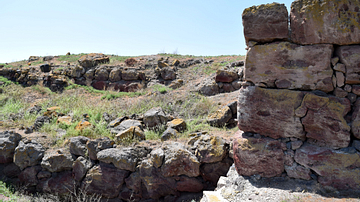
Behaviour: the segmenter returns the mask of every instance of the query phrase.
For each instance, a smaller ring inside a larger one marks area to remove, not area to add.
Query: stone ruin
[[[235,164],[238,174],[246,176],[258,175],[265,177],[288,176],[292,178],[308,180],[314,179],[324,186],[329,186],[338,189],[349,189],[360,190],[360,51],[360,2],[355,0],[329,0],[319,1],[297,0],[292,3],[289,24],[288,12],[284,4],[275,3],[251,7],[244,10],[242,15],[244,28],[244,33],[248,49],[246,56],[244,78],[248,85],[240,89],[238,104],[238,126],[240,130],[234,137],[233,147]]]

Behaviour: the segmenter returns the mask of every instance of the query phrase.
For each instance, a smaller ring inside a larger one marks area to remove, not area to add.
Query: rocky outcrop
[[[40,144],[34,141],[23,143],[25,142],[20,141],[18,146],[15,148],[14,159],[14,163],[22,170],[29,166],[34,166],[39,164],[44,156],[45,150],[45,148]]]
[[[288,38],[288,12],[284,4],[273,3],[264,5],[257,6],[253,6],[244,10],[242,14],[242,20],[244,28],[244,34],[247,45],[251,41],[266,42],[270,42],[276,39],[280,39],[280,40]]]
[[[16,133],[15,133],[12,131],[5,131],[0,133],[0,163],[9,163],[13,161],[13,157],[15,152],[15,148],[16,148],[21,138],[20,134]]]

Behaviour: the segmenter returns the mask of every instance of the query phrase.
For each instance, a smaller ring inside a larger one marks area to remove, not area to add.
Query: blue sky
[[[0,39],[0,62],[11,62],[26,59],[30,56],[63,55],[68,52],[75,53],[86,53],[97,52],[127,56],[135,56],[162,53],[172,53],[209,56],[222,55],[245,55],[245,43],[241,18],[242,11],[247,7],[274,2],[263,0],[223,0],[183,0],[179,1],[165,0],[112,0],[94,1],[58,0],[34,1],[24,0],[0,0],[0,20],[1,24]],[[292,1],[285,0],[278,3],[284,3],[289,10]]]

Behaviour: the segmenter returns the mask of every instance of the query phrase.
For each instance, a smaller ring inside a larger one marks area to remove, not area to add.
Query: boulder
[[[47,116],[38,116],[35,121],[33,127],[35,130],[39,130],[45,123],[49,123],[50,122],[50,118]]]
[[[55,56],[44,56],[43,59],[44,63],[45,61],[49,61],[55,58],[53,57]]]
[[[133,195],[135,194],[140,195],[140,199],[141,197],[142,187],[143,187],[140,176],[140,173],[137,171],[132,173],[125,179],[126,187],[127,188],[133,191]]]
[[[19,142],[21,139],[21,135],[12,131],[2,131],[4,132],[0,132],[0,162],[1,164],[13,162],[13,157],[15,152],[15,148],[17,147]]]
[[[119,117],[109,123],[107,126],[107,128],[113,128],[117,126],[123,121],[127,119],[127,117]]]
[[[168,127],[163,133],[161,136],[161,141],[166,141],[171,139],[172,138],[177,138],[179,136],[179,132],[175,129],[170,127]]]
[[[57,173],[47,180],[46,181],[39,184],[43,192],[54,194],[62,195],[71,194],[75,189],[76,182],[75,181],[72,176],[72,172],[70,171],[65,171],[63,172]]]
[[[344,117],[351,109],[351,104],[349,100],[345,98],[331,97],[323,97],[312,93],[309,93],[304,96],[301,105],[295,112],[296,116],[302,117],[301,121],[305,131],[308,141],[319,146],[325,146],[330,147],[336,149],[346,147],[350,144],[350,127],[347,123]]]
[[[223,88],[224,92],[231,92],[235,91],[235,89],[232,85],[231,83],[223,83],[222,90]]]
[[[140,89],[144,88],[144,82],[138,81],[139,80],[133,81],[128,81],[120,80],[122,81],[111,83],[110,82],[108,87],[110,90],[124,92],[135,92]]]
[[[145,159],[140,163],[139,168],[140,178],[146,189],[147,193],[149,197],[156,200],[163,196],[172,195],[177,195],[176,188],[176,181],[172,178],[163,176],[160,168],[157,168],[153,166],[153,162],[149,159]]]
[[[83,75],[86,80],[87,84],[91,84],[91,83],[94,78],[95,73],[95,69],[91,69],[87,70],[84,74],[85,75]]]
[[[57,124],[61,124],[59,123],[64,124],[71,125],[72,123],[72,117],[70,116],[60,116],[62,117],[58,117],[57,122],[56,120]]]
[[[202,191],[204,186],[203,185],[201,181],[196,178],[191,178],[184,176],[180,176],[177,181],[176,184],[176,190],[184,192],[193,192],[195,193],[200,192]]]
[[[21,171],[20,175],[18,176],[19,178],[20,183],[24,186],[28,187],[29,186],[36,186],[38,183],[37,175],[41,170],[42,169],[41,166],[37,165],[38,166],[34,166],[28,167]]]
[[[69,170],[71,170],[74,162],[72,157],[71,154],[65,151],[61,150],[57,150],[55,151],[47,151],[43,159],[42,160],[41,165],[42,167],[50,172],[59,172]]]
[[[253,6],[244,10],[242,14],[242,19],[244,30],[244,34],[247,45],[249,41],[266,42],[270,42],[278,39],[282,40],[288,38],[288,12],[286,6],[283,4],[274,3],[270,4],[263,4],[259,6]]]
[[[186,130],[186,122],[182,119],[173,119],[172,121],[168,122],[167,122],[166,126],[174,129],[180,132],[182,132]]]
[[[211,126],[218,127],[222,127],[226,125],[228,121],[232,118],[232,113],[231,109],[227,106],[223,106],[223,107],[219,109],[213,113],[208,115],[207,120],[207,121]]]
[[[72,175],[74,179],[75,180],[79,182],[83,179],[88,171],[92,166],[92,165],[91,161],[88,160],[81,156],[79,156],[74,162],[72,168]]]
[[[199,93],[203,95],[209,96],[219,94],[219,90],[220,90],[218,85],[214,80],[210,78],[207,78],[202,81],[202,82],[197,88]]]
[[[21,172],[20,168],[13,163],[9,163],[11,164],[6,165],[3,170],[4,175],[9,178],[17,178]]]
[[[119,68],[114,68],[114,70],[113,68],[109,74],[109,80],[112,82],[116,82],[121,80],[121,69]]]
[[[90,122],[86,120],[83,120],[79,122],[75,128],[75,130],[78,130],[82,131],[83,129],[92,127],[92,124]]]
[[[341,46],[337,48],[335,52],[339,57],[341,63],[345,65],[346,72],[345,73],[345,83],[348,84],[360,84],[360,72],[359,67],[360,63],[360,59],[358,56],[360,52],[360,45],[354,45],[352,46]]]
[[[106,81],[96,81],[96,80],[91,84],[92,86],[92,87],[98,90],[107,90],[108,86],[108,82]]]
[[[296,0],[291,5],[290,21],[291,33],[291,40],[300,44],[317,44],[321,43],[342,45],[353,44],[360,44],[360,27],[359,12],[360,2],[352,0],[338,1],[329,0],[319,1],[314,1]]]
[[[159,148],[152,150],[150,154],[151,158],[151,162],[152,162],[154,167],[159,168],[163,163],[163,162],[165,155],[164,150],[160,149],[162,148]]]
[[[90,169],[87,174],[82,184],[82,189],[86,191],[89,194],[95,194],[100,195],[107,198],[114,198],[118,196],[124,182],[124,179],[129,175],[129,171],[117,169],[117,168],[111,165],[105,164],[99,164]]]
[[[234,71],[233,71],[226,69],[220,69],[216,71],[215,81],[217,82],[221,82],[230,83],[235,80],[238,79],[238,74]]]
[[[132,126],[129,128],[119,132],[115,137],[115,142],[116,144],[120,144],[125,141],[133,140],[134,139],[141,140],[145,140],[145,135],[143,131],[137,126]]]
[[[296,150],[295,157],[295,161],[299,164],[316,172],[319,176],[318,180],[322,185],[326,186],[330,186],[334,187],[338,189],[360,189],[360,164],[359,160],[360,156],[360,153],[356,152],[352,153],[348,153],[340,150],[335,150],[325,147],[320,147],[313,145],[305,143],[302,147]]]
[[[120,132],[125,130],[128,129],[133,126],[133,127],[137,127],[140,128],[141,131],[143,127],[142,126],[141,122],[137,120],[129,119],[124,121],[123,121],[117,126],[111,129],[111,133],[116,134],[120,133]]]
[[[195,154],[198,159],[199,163],[213,163],[218,162],[223,160],[227,153],[227,148],[228,146],[223,138],[216,136],[202,135],[194,144],[195,148],[196,146]]]
[[[240,88],[240,94],[238,104],[238,128],[243,131],[256,133],[276,139],[283,137],[295,137],[301,139],[305,139],[305,132],[301,123],[300,118],[295,116],[295,111],[301,103],[303,97],[305,93],[303,92],[278,89],[266,89],[253,86],[249,86]]]
[[[172,80],[176,79],[176,73],[174,69],[175,68],[167,67],[163,67],[160,71],[161,78],[165,80]]]
[[[86,143],[86,147],[89,153],[89,156],[91,160],[97,160],[97,153],[102,150],[110,148],[114,148],[113,147],[115,143],[114,141],[109,139],[108,137],[103,137],[105,138],[94,139],[96,140],[90,140]]]
[[[76,136],[78,137],[73,137],[69,139],[70,141],[70,153],[79,156],[87,156],[87,151],[86,144],[90,139],[86,137],[82,136]]]
[[[16,147],[14,157],[14,163],[22,170],[29,166],[34,166],[40,164],[41,161],[44,155],[45,151],[44,147],[40,144],[34,141],[33,141],[26,143],[20,141],[18,146]]]
[[[44,64],[40,65],[40,68],[41,72],[45,72],[44,73],[52,71],[51,70],[51,68],[49,64]]]
[[[67,68],[67,75],[74,78],[78,78],[82,77],[83,74],[84,76],[85,70],[86,72],[85,68],[75,65],[77,66],[70,66],[68,70]]]
[[[108,63],[110,62],[109,56],[107,56],[101,53],[89,53],[91,54],[84,55],[80,57],[78,61],[81,66],[85,68],[88,68],[96,66],[99,64]]]
[[[155,107],[144,113],[143,118],[144,125],[149,128],[154,128],[154,127],[166,124],[168,120],[168,118],[165,113],[161,107]]]
[[[109,72],[108,72],[106,67],[101,67],[97,69],[96,68],[94,79],[98,81],[104,81],[108,80],[109,76]]]
[[[126,69],[123,69],[121,72],[121,76],[123,80],[128,81],[138,80],[139,78],[139,73],[136,69],[130,68]]]
[[[112,163],[116,168],[124,170],[128,170],[134,172],[136,168],[137,163],[151,151],[146,150],[148,149],[147,148],[141,147],[134,147],[136,148],[128,147],[127,147],[119,149],[115,148],[111,148],[103,150],[97,153],[97,159],[102,162],[107,163]]]
[[[264,84],[268,87],[275,87],[283,89],[319,90],[326,92],[331,92],[334,88],[332,81],[333,72],[330,63],[334,46],[326,44],[307,46],[303,46],[287,42],[275,42],[270,44],[260,45],[256,45],[249,49],[246,57],[245,80],[253,82],[256,85]]]
[[[30,56],[28,60],[28,62],[35,61],[39,60],[41,58],[37,56]]]
[[[259,175],[262,177],[271,177],[280,176],[284,171],[284,154],[283,150],[286,150],[286,145],[279,141],[269,138],[262,138],[248,137],[240,131],[235,134],[233,142],[234,161],[237,172],[241,175],[249,176],[254,175]]]
[[[285,165],[285,170],[288,176],[292,178],[308,180],[312,179],[311,178],[311,173],[310,169],[303,166],[299,165],[295,162],[290,166]]]
[[[161,167],[161,172],[164,177],[169,177],[176,176],[185,175],[189,177],[196,177],[200,175],[199,168],[200,164],[195,155],[190,152],[183,147],[180,143],[171,143],[167,144],[163,147],[165,155],[163,164]]]

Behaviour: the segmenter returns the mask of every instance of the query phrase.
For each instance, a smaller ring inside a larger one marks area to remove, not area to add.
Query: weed
[[[170,88],[169,87],[158,84],[156,84],[150,87],[150,89],[152,89],[154,91],[158,92],[162,94],[164,94],[168,92],[174,90]]]
[[[85,53],[79,53],[81,54],[71,55],[60,55],[58,59],[58,61],[66,61],[70,63],[71,62],[77,62],[81,56],[86,55]]]
[[[13,82],[11,81],[6,78],[2,76],[0,76],[0,82],[3,82],[4,83],[3,86],[6,86],[11,84]]]

